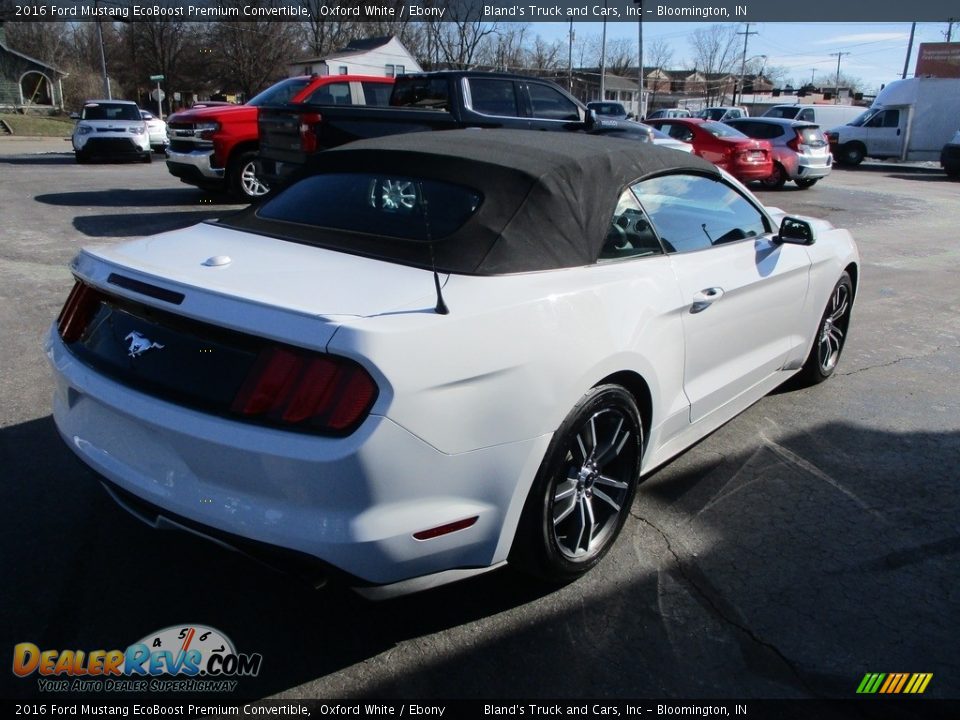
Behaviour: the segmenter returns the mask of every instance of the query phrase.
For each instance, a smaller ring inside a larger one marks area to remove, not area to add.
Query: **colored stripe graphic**
[[[856,694],[923,694],[933,677],[932,673],[866,673],[857,688]]]

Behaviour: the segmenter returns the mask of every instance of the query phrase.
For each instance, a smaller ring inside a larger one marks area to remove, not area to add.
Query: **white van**
[[[848,165],[857,165],[866,157],[882,159],[889,158],[910,161],[938,161],[943,145],[948,143],[956,130],[957,120],[960,115],[960,78],[910,78],[889,82],[879,94],[870,109],[860,118],[849,124],[830,129],[828,135],[834,155],[838,162]]]
[[[794,119],[794,120],[812,122],[818,125],[825,130],[841,125],[847,124],[863,114],[866,108],[857,106],[843,105],[797,104],[779,104],[768,109],[763,113],[763,117]]]

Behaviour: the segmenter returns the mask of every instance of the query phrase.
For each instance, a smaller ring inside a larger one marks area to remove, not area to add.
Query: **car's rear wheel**
[[[787,179],[786,171],[781,164],[775,162],[773,165],[773,171],[770,176],[761,180],[761,184],[768,189],[779,189],[783,187]]]
[[[794,180],[798,188],[803,190],[808,189],[813,186],[818,182],[820,178],[816,178],[812,179],[800,179]]]
[[[844,272],[836,284],[822,316],[812,348],[797,378],[802,385],[813,385],[824,381],[833,375],[845,344],[849,325],[853,294],[852,282],[849,274]]]
[[[90,157],[86,154],[77,150],[75,153],[75,159],[78,164],[86,164],[90,162]]]
[[[618,385],[606,384],[591,389],[570,412],[553,437],[526,502],[511,554],[511,561],[530,573],[549,581],[558,582],[573,580],[593,568],[610,549],[628,516],[639,478],[643,444],[643,428],[635,400],[627,390]]]
[[[253,201],[269,193],[269,186],[258,178],[257,160],[258,152],[250,150],[242,153],[231,161],[228,180],[230,191],[237,198],[248,201]]]
[[[863,160],[865,156],[865,150],[864,146],[857,142],[849,142],[840,147],[839,152],[838,159],[841,164],[852,166],[859,165]]]

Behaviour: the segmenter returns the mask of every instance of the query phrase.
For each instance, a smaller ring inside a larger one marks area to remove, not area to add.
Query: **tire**
[[[146,153],[141,157],[141,161],[148,164],[153,162],[153,156],[152,151]]]
[[[846,341],[853,298],[852,282],[848,272],[843,272],[832,292],[817,329],[812,348],[797,378],[800,386],[810,386],[823,382],[833,375]]]
[[[632,395],[620,385],[607,384],[593,388],[581,398],[554,434],[524,507],[509,561],[527,572],[549,582],[569,582],[584,574],[599,563],[615,541],[628,515],[638,483],[643,449],[643,429],[637,405]]]
[[[233,196],[241,200],[252,202],[265,195],[269,192],[269,187],[256,177],[256,160],[259,154],[255,151],[246,151],[231,160],[229,166],[228,181],[228,189]]]
[[[88,164],[90,161],[90,157],[84,153],[77,151],[75,153],[75,159],[78,164]]]
[[[860,143],[854,142],[849,142],[840,147],[839,154],[837,159],[841,164],[851,166],[857,166],[862,162],[865,156],[865,149]]]
[[[773,165],[773,172],[769,177],[765,178],[760,181],[763,187],[767,189],[781,189],[784,185],[787,179],[786,171],[781,164],[775,162]]]
[[[808,189],[812,187],[818,182],[820,178],[816,178],[812,179],[798,179],[794,181],[799,189],[804,190]]]

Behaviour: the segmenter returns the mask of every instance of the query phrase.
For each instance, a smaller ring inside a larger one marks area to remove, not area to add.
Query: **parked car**
[[[767,109],[761,116],[771,118],[791,119],[816,124],[826,130],[849,123],[863,114],[865,108],[860,106],[825,104],[778,104]]]
[[[140,115],[146,125],[148,135],[150,144],[153,151],[159,153],[164,151],[169,143],[166,123],[149,112],[144,110],[140,110]]]
[[[951,141],[944,146],[941,151],[940,162],[941,166],[945,171],[948,176],[955,178],[960,176],[960,130],[954,136]]]
[[[709,107],[697,112],[696,117],[709,120],[720,121],[749,117],[749,113],[746,108],[731,106],[719,106],[715,107]]]
[[[769,210],[730,175],[695,156],[612,138],[509,130],[464,130],[379,137],[327,151],[322,171],[239,213],[162,235],[83,249],[70,266],[77,282],[45,344],[55,377],[54,420],[61,435],[123,507],[156,527],[179,528],[278,563],[340,575],[370,598],[415,591],[511,564],[556,581],[584,574],[607,553],[628,517],[639,479],[723,424],[791,376],[817,383],[833,375],[848,331],[859,271],[857,249],[847,230]]]
[[[656,128],[650,126],[651,136],[651,141],[655,144],[659,146],[676,150],[688,153],[693,153],[693,147],[690,143],[681,141],[676,139]]]
[[[75,113],[70,116],[78,121],[71,137],[77,163],[85,163],[96,157],[107,159],[139,159],[145,162],[152,162],[152,151],[146,124],[141,117],[139,107],[133,101],[111,100],[87,100],[79,114]]]
[[[770,176],[773,172],[772,149],[769,141],[752,139],[727,124],[694,118],[649,121],[652,126],[665,132],[675,139],[692,144],[694,153],[710,161],[729,172],[743,182],[762,180]]]
[[[751,138],[767,140],[771,145],[773,156],[773,173],[760,181],[768,188],[779,189],[789,180],[794,182],[801,189],[808,189],[831,172],[832,158],[825,135],[818,125],[786,119],[762,117],[724,121],[728,124]]]
[[[628,115],[626,110],[622,104],[618,102],[601,101],[587,102],[587,110],[593,110],[599,118],[627,119]]]
[[[837,162],[844,165],[857,165],[866,157],[907,161],[935,161],[939,158],[943,145],[949,142],[956,130],[960,109],[960,78],[913,77],[890,82],[878,94],[868,111],[849,123],[830,129],[828,133],[830,144]]]
[[[646,120],[674,118],[687,118],[692,117],[692,113],[688,110],[681,108],[667,108],[655,111],[647,116]]]
[[[257,95],[244,105],[219,102],[198,103],[193,108],[169,116],[168,122],[172,138],[167,154],[167,167],[170,173],[185,183],[212,190],[226,190],[241,200],[253,200],[267,193],[270,188],[258,172],[257,160],[259,156],[260,138],[257,119],[259,108],[270,103],[311,103],[336,106],[387,105],[393,78],[341,75],[324,76],[299,76],[283,80]]]

